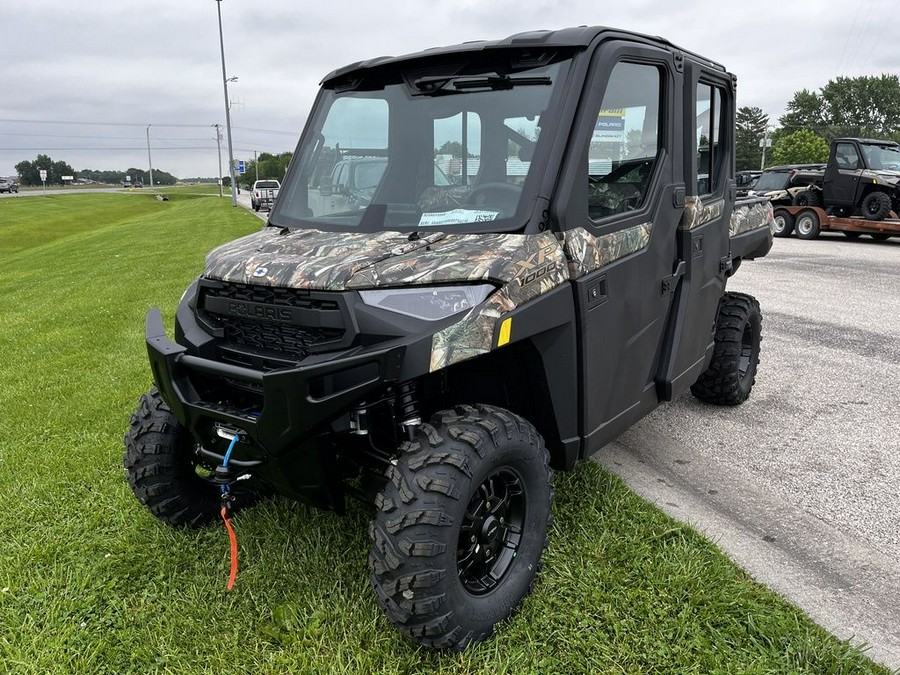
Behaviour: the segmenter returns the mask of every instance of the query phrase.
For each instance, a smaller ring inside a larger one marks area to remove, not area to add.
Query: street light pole
[[[218,122],[213,125],[216,130],[216,135],[218,159],[218,178],[219,194],[220,198],[223,197],[222,174],[221,145],[221,135]]]
[[[148,124],[146,129],[147,139],[148,162],[149,164],[149,172],[150,188],[153,189],[153,183],[152,162],[150,144],[150,124]]]
[[[226,132],[232,199],[232,206],[237,207],[237,194],[235,177],[230,116],[230,106],[227,86],[229,79],[226,74],[223,33],[222,32],[221,5],[221,0],[215,0],[217,4],[218,21],[224,93],[225,101],[226,123]],[[229,78],[234,81],[237,78]]]

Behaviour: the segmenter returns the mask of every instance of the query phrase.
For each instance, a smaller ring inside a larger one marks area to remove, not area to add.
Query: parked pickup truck
[[[271,210],[279,193],[280,185],[279,181],[275,180],[258,180],[253,183],[251,194],[251,205],[254,211],[258,211],[262,208],[267,210]]]
[[[759,303],[749,294],[728,290],[741,263],[766,255],[772,244],[772,207],[766,198],[735,199],[734,158],[735,78],[723,66],[657,38],[598,26],[527,33],[356,63],[326,75],[266,228],[214,249],[177,309],[172,340],[157,308],[147,314],[145,336],[155,387],[143,396],[127,430],[125,464],[131,489],[155,517],[174,526],[201,526],[274,492],[341,514],[350,496],[371,504],[369,571],[374,600],[403,635],[427,647],[458,650],[489,636],[532,589],[549,533],[553,470],[570,470],[663,403],[689,390],[703,402],[731,407],[747,400],[756,378],[762,322]],[[324,166],[329,170],[349,151],[369,161],[369,181],[336,181],[330,188],[357,196],[340,208],[311,201]],[[450,148],[462,165],[459,184],[445,184],[433,167],[440,148]]]

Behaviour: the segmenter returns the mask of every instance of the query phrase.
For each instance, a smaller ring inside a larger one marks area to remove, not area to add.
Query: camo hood
[[[560,242],[551,234],[492,234],[450,235],[434,231],[415,239],[397,232],[367,233],[335,233],[310,230],[291,231],[268,228],[214,249],[207,257],[205,277],[224,281],[283,287],[334,291],[398,286],[489,281],[501,286],[486,301],[463,316],[460,321],[433,335],[430,367],[433,371],[491,350],[496,341],[497,322],[502,315],[568,281],[568,264]]]
[[[285,230],[270,227],[214,249],[207,256],[204,277],[223,281],[294,288],[336,291],[408,285],[442,284],[485,280],[503,284],[526,279],[530,270],[546,266],[566,268],[564,256],[554,238],[548,235],[487,234],[467,235],[450,235],[440,232],[430,232],[415,238],[396,232],[362,233],[340,233],[311,230]]]

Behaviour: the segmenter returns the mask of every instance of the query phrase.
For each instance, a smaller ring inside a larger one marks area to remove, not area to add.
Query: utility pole
[[[254,150],[254,158],[255,176],[255,180],[259,180],[257,152],[258,151]]]
[[[153,189],[153,181],[152,162],[150,144],[150,124],[148,124],[146,129],[147,139],[148,162],[149,164],[149,174],[150,188]]]
[[[233,81],[237,79],[236,77],[228,78],[226,74],[226,69],[224,51],[224,43],[222,30],[221,7],[221,0],[216,0],[217,5],[222,71],[224,92],[226,119],[226,129],[230,180],[231,184],[232,202],[233,207],[237,207],[237,194],[235,177],[230,115],[230,104],[228,94],[228,81]]]
[[[216,130],[216,134],[218,157],[218,176],[219,194],[220,198],[223,197],[222,176],[221,142],[221,134],[219,128],[220,125],[217,123],[213,125]]]
[[[761,160],[760,171],[763,171],[765,167],[766,150],[771,144],[768,134],[769,134],[769,128],[767,124],[764,132],[764,136],[760,144],[762,147],[762,153]]]

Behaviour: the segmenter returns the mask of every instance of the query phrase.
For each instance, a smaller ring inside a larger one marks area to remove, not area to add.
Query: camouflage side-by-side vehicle
[[[146,339],[155,388],[143,397],[126,436],[125,466],[133,491],[157,518],[174,525],[200,526],[271,491],[342,513],[347,495],[374,502],[369,561],[376,600],[393,623],[415,642],[458,650],[491,634],[531,589],[549,533],[553,469],[566,470],[596,452],[645,414],[689,389],[704,402],[733,406],[747,399],[756,375],[762,318],[755,298],[725,288],[742,261],[766,255],[772,244],[772,208],[765,199],[737,200],[733,166],[735,78],[722,67],[663,40],[612,29],[581,27],[374,59],[339,69],[325,78],[266,228],[215,249],[176,309],[174,341],[167,336],[158,309],[147,314]],[[377,181],[362,199],[332,200],[335,163],[379,159]]]

